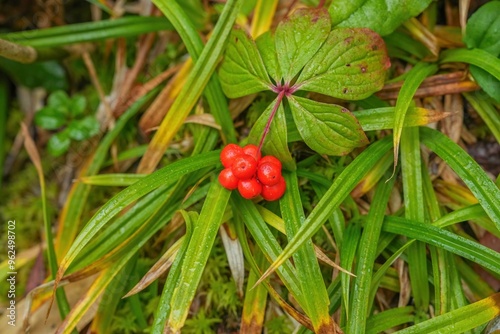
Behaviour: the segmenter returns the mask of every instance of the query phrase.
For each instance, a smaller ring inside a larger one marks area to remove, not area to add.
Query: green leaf
[[[60,132],[56,134],[55,134],[49,139],[47,148],[50,154],[56,157],[57,157],[63,154],[67,151],[69,147],[71,142],[68,131],[64,130]]]
[[[291,170],[295,170],[295,164],[287,145],[287,131],[285,115],[283,105],[280,103],[269,129],[266,139],[263,144],[263,152],[269,155],[273,155],[278,158],[286,169]],[[249,142],[258,143],[265,129],[267,122],[271,115],[273,108],[277,102],[276,98],[265,110],[255,123],[249,135]]]
[[[75,140],[79,141],[90,138],[99,132],[99,123],[94,116],[88,116],[81,120],[76,120],[71,122],[67,129],[69,134],[69,137]]]
[[[48,106],[55,108],[58,108],[62,107],[66,109],[67,108],[68,108],[71,103],[71,101],[69,97],[65,91],[59,90],[54,92],[48,97],[47,102]]]
[[[415,16],[422,12],[431,2],[431,0],[411,0],[397,1],[375,0],[333,0],[328,10],[332,19],[332,25],[340,27],[366,27],[371,29],[382,35],[386,35],[392,32],[402,23],[410,18]]]
[[[70,112],[73,116],[78,116],[82,115],[85,110],[86,106],[86,100],[84,96],[80,95],[73,95],[68,104],[68,108]]]
[[[28,64],[23,64],[0,57],[0,68],[12,78],[17,83],[30,88],[43,87],[50,91],[53,91],[59,89],[67,89],[68,85],[64,68],[58,63],[54,61],[50,61]]]
[[[263,62],[255,43],[247,34],[244,30],[238,29],[234,29],[230,36],[223,62],[219,70],[220,80],[224,93],[231,98],[235,98],[251,94],[270,89],[270,82]]]
[[[500,16],[497,14],[500,13],[500,1],[491,1],[480,7],[469,19],[467,23],[465,35],[463,40],[468,48],[480,48],[496,56],[500,55],[500,39],[497,37],[500,32]]]
[[[387,54],[384,42],[381,37],[372,31],[364,28],[354,29],[333,29],[321,48],[310,60],[302,71],[295,85],[296,89],[311,91],[342,99],[355,100],[366,98],[374,92],[381,89],[384,83],[385,73],[390,66],[390,61]]]
[[[61,114],[56,108],[48,107],[44,107],[35,113],[34,120],[37,125],[45,129],[50,130],[54,130],[59,128],[65,124],[66,120],[64,114]]]
[[[339,106],[322,103],[307,99],[294,96],[290,96],[288,99],[296,125],[302,137],[308,146],[320,154],[337,155],[346,155],[357,147],[365,146],[368,141],[357,120],[347,109]]]
[[[276,51],[275,38],[271,31],[267,31],[267,32],[258,37],[255,41],[259,52],[262,58],[265,67],[269,75],[276,83],[281,82],[282,74]]]
[[[319,50],[322,44],[328,36],[331,28],[330,18],[328,12],[323,8],[312,9],[308,8],[296,10],[291,16],[286,18],[280,22],[275,32],[275,41],[278,59],[283,75],[284,83],[289,83],[310,60],[313,55]]]

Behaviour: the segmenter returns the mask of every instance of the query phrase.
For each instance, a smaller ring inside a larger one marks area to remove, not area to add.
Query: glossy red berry
[[[258,180],[255,177],[247,180],[240,180],[238,184],[238,189],[241,196],[247,199],[251,199],[256,197],[260,194],[262,190],[262,186]]]
[[[264,199],[268,201],[273,201],[277,200],[282,197],[285,192],[286,188],[286,183],[283,177],[281,177],[278,182],[278,183],[272,186],[265,186],[267,185],[262,186],[261,194]]]
[[[247,154],[255,158],[256,161],[259,161],[261,157],[261,153],[256,145],[250,144],[249,144],[243,147],[243,153]]]
[[[274,164],[278,166],[280,170],[282,169],[282,165],[280,160],[273,156],[269,155],[262,157],[259,161],[259,165],[263,164],[268,162]]]
[[[221,185],[225,188],[229,190],[233,190],[238,188],[238,184],[239,180],[237,177],[235,177],[231,169],[232,168],[227,168],[223,170],[222,170],[218,177],[218,179]]]
[[[253,178],[255,174],[257,169],[257,161],[252,156],[245,154],[235,157],[231,167],[233,174],[238,178],[242,180]]]
[[[272,186],[278,183],[282,177],[281,170],[280,166],[270,162],[266,162],[259,164],[257,171],[257,176],[259,180],[263,185]]]
[[[230,168],[236,157],[243,154],[243,149],[239,146],[235,144],[227,144],[221,152],[220,157],[220,159],[222,163],[225,168]]]

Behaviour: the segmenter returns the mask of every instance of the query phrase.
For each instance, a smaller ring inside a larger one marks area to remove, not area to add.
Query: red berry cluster
[[[280,161],[274,156],[263,156],[262,158],[257,146],[251,144],[247,145],[243,148],[235,144],[228,144],[222,151],[220,155],[220,159],[225,169],[220,172],[218,179],[222,186],[230,190],[238,189],[241,196],[247,199],[255,198],[260,194],[265,200],[272,201],[279,199],[284,193],[286,189],[286,184],[281,172],[282,166]]]

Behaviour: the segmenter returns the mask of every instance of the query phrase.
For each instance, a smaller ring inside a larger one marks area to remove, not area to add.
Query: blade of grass
[[[498,264],[500,261],[500,253],[499,253],[476,242],[457,235],[453,233],[436,227],[431,225],[398,217],[391,216],[387,216],[382,227],[385,232],[403,235],[441,248],[479,264],[496,274],[500,274],[500,268]]]
[[[455,264],[453,260],[453,256],[447,252],[439,248],[429,246],[429,252],[431,256],[431,260],[434,284],[434,306],[435,314],[439,315],[448,312],[451,307],[451,296],[450,289],[457,290],[461,290],[461,286],[451,286],[452,282],[459,281],[458,277],[451,278],[450,275],[456,274],[458,272],[454,269]],[[437,221],[441,216],[439,205],[428,171],[424,163],[422,165],[422,181],[424,197],[428,214],[432,222]]]
[[[498,230],[500,230],[500,191],[493,181],[491,181],[484,171],[471,156],[466,153],[463,149],[446,136],[438,131],[428,128],[423,127],[420,129],[422,142],[448,164],[458,175],[473,193],[487,214],[495,224]]]
[[[352,333],[364,333],[367,328],[371,330],[373,326],[368,326],[367,317],[371,303],[370,296],[370,289],[377,248],[380,233],[390,195],[394,185],[394,177],[388,182],[379,182],[373,199],[370,206],[370,210],[368,214],[359,245],[358,255],[356,269],[356,276],[353,289],[351,309],[347,325],[347,332]]]
[[[401,135],[401,166],[405,211],[405,218],[420,222],[425,222],[425,213],[422,174],[419,131],[415,126],[409,128],[405,128]],[[430,298],[430,294],[429,285],[427,279],[428,274],[427,265],[426,247],[424,243],[417,242],[410,246],[407,251],[409,275],[410,279],[413,298],[417,312],[416,321],[418,322],[425,319],[428,310]]]
[[[407,111],[412,101],[414,95],[416,91],[425,78],[435,73],[438,69],[437,64],[432,64],[420,62],[411,69],[408,73],[408,75],[401,88],[395,107],[394,126],[393,124],[394,132],[393,136],[394,154],[394,172],[398,162],[399,152],[399,147],[403,126],[404,128],[404,122]]]
[[[408,323],[413,322],[414,318],[414,311],[415,311],[413,306],[405,306],[407,307],[392,308],[374,315],[368,318],[366,325],[366,334],[375,334],[382,333],[394,327]]]
[[[479,67],[483,69],[494,76],[498,80],[500,80],[500,59],[494,56],[488,52],[484,50],[480,49],[449,49],[441,53],[440,59],[440,63],[458,62],[462,62],[474,65]]]
[[[170,142],[181,126],[203,91],[214,71],[223,50],[226,41],[242,2],[241,0],[229,0],[225,5],[222,13],[215,27],[211,37],[201,54],[187,80],[185,85],[172,105],[170,109],[152,140],[147,151],[140,162],[138,169],[138,173],[151,173],[157,165]],[[154,2],[174,24],[177,27],[173,16],[179,12],[174,1],[155,0]],[[231,123],[230,129],[233,134],[234,128]],[[180,25],[185,24],[185,21],[181,21]],[[212,112],[217,112],[214,108]]]
[[[349,194],[354,188],[360,180],[391,147],[391,137],[389,136],[371,145],[360,154],[352,163],[348,165],[336,179],[328,190],[307,218],[302,226],[294,237],[279,256],[267,270],[259,280],[259,282],[264,279],[281,265],[301,246],[317,232],[317,231],[331,215],[334,211]]]
[[[78,181],[88,185],[107,186],[113,186],[124,187],[129,186],[142,179],[142,178],[147,175],[143,174],[132,174],[123,173],[119,174],[104,174],[88,176],[83,177],[77,180]]]
[[[188,245],[178,281],[177,289],[175,289],[170,302],[171,308],[176,312],[170,312],[165,329],[174,333],[180,332],[188,315],[189,310],[211,250],[222,220],[231,192],[222,187],[219,182],[212,182],[198,220],[195,224],[191,238]]]
[[[303,307],[312,322],[315,332],[334,332],[335,325],[332,320],[328,312],[328,307],[329,301],[327,293],[313,246],[312,241],[308,240],[294,255],[294,262],[301,287],[304,294],[305,305]],[[298,182],[296,173],[284,173],[284,177],[288,188],[280,201],[280,206],[288,239],[291,240],[296,234],[305,220]]]
[[[124,38],[156,31],[173,29],[172,24],[164,18],[137,16],[128,16],[114,19],[73,24],[61,26],[35,30],[0,34],[0,38],[20,44],[35,47],[54,47],[77,43],[92,42],[113,38]]]
[[[340,266],[345,269],[350,271],[354,271],[353,268],[355,257],[361,237],[361,226],[359,222],[351,222],[344,231],[344,240],[342,243],[340,251]],[[351,295],[351,278],[345,272],[340,273],[342,290],[343,312],[344,316],[340,326],[345,326],[347,320],[351,317],[350,313],[351,301],[350,297]]]
[[[399,334],[429,334],[434,333],[447,334],[462,333],[468,330],[473,329],[489,321],[500,314],[500,292],[489,297],[472,304],[463,307],[420,323],[397,332]]]
[[[369,109],[358,111],[354,111],[353,113],[360,123],[364,131],[369,131],[387,129],[391,129],[395,127],[396,107],[385,107],[383,108]],[[429,124],[440,120],[452,114],[451,112],[441,112],[434,110],[416,107],[408,107],[403,123],[405,127],[417,126]]]
[[[44,231],[47,248],[47,256],[49,264],[51,278],[54,279],[58,268],[57,257],[55,252],[52,231],[52,227],[50,223],[50,219],[47,207],[46,186],[41,159],[35,144],[29,133],[27,126],[23,123],[21,123],[21,128],[24,138],[24,146],[37,172],[39,180],[41,193],[43,218],[44,224]],[[61,319],[64,319],[69,312],[70,308],[64,289],[60,288],[55,291],[58,307],[60,313]]]

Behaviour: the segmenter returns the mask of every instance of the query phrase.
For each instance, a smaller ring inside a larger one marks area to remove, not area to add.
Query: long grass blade
[[[420,147],[419,128],[413,127],[403,129],[401,140],[401,167],[405,208],[405,218],[420,222],[425,222],[425,213],[422,174]],[[426,247],[424,243],[416,242],[407,249],[409,275],[410,279],[414,302],[419,314],[426,314],[429,306],[430,296],[430,292],[429,285],[427,281],[427,262]],[[419,316],[415,320],[420,321]],[[411,78],[406,79],[411,81]]]

